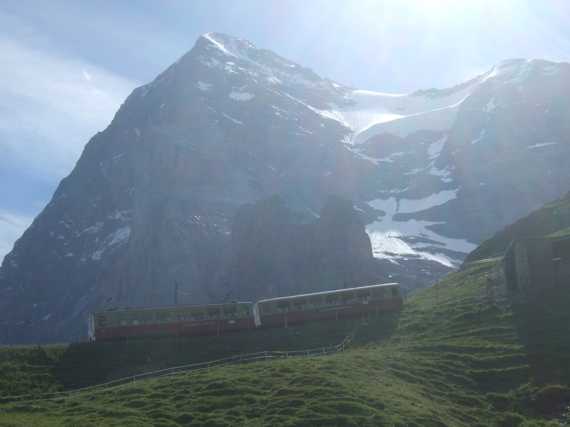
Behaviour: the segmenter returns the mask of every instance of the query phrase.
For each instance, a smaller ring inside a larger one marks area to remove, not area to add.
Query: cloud
[[[31,216],[26,216],[20,215],[10,212],[4,210],[0,210],[0,264],[6,254],[11,251],[14,243],[31,223],[33,219]]]
[[[0,161],[0,166],[19,164],[24,168],[32,169],[35,173],[59,179],[69,172],[87,141],[94,133],[105,128],[124,99],[138,83],[118,76],[103,69],[77,60],[61,57],[54,53],[34,49],[14,40],[0,38],[0,46],[4,59],[0,72],[0,149],[3,155]]]
[[[25,230],[50,197],[60,179],[69,174],[88,140],[97,132],[107,127],[116,111],[127,96],[139,83],[86,61],[63,55],[49,45],[32,47],[18,39],[1,34],[0,44],[3,60],[0,69],[0,180],[0,260],[10,251],[14,242]],[[26,33],[37,35],[32,27],[26,27]]]

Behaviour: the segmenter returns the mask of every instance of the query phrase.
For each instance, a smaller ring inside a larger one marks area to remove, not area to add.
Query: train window
[[[99,315],[96,318],[96,324],[100,327],[105,327],[107,324],[107,319],[105,316]]]
[[[229,306],[224,306],[223,309],[223,313],[224,317],[235,317],[237,313],[237,308],[235,305],[231,305]]]
[[[339,296],[336,294],[330,294],[326,296],[326,303],[329,304],[336,304],[339,300]]]
[[[264,312],[268,314],[275,313],[277,310],[277,304],[273,303],[266,303],[268,304],[264,305]]]
[[[193,320],[203,320],[205,317],[205,313],[201,311],[196,311],[198,312],[194,312],[192,317],[190,318]]]
[[[156,320],[159,322],[164,322],[169,320],[169,312],[163,310],[155,313]]]
[[[219,317],[220,312],[219,308],[211,308],[207,310],[207,314],[209,318],[215,318]]]
[[[364,299],[371,297],[370,296],[370,291],[366,290],[367,291],[359,291],[357,294],[358,297]]]
[[[374,293],[377,298],[383,298],[384,296],[384,289],[382,288],[378,288],[374,290]]]
[[[306,300],[304,299],[297,299],[293,301],[293,304],[296,310],[302,310],[304,307],[306,303]]]
[[[320,295],[316,295],[318,296],[313,296],[309,298],[309,304],[311,304],[313,306],[318,306],[322,305],[322,296]]]
[[[398,295],[398,289],[394,287],[391,290],[392,297],[397,297]]]
[[[350,301],[354,298],[354,294],[352,293],[343,293],[342,295],[342,299],[343,303],[346,303]]]
[[[277,303],[277,306],[280,311],[288,311],[290,306],[290,305],[289,301],[282,301]]]

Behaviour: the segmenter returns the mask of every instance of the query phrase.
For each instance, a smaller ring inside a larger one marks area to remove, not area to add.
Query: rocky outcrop
[[[298,293],[355,286],[384,278],[372,254],[370,240],[358,215],[350,202],[337,197],[330,197],[326,202],[319,217],[308,222],[287,207],[281,198],[275,197],[242,207],[236,216],[232,230],[232,250],[230,274],[231,295],[237,299],[269,297]]]

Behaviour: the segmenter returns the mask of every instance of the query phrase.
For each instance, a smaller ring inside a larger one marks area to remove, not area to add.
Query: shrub
[[[570,390],[568,387],[560,385],[548,385],[538,390],[534,397],[534,407],[537,412],[542,415],[553,415],[558,416],[570,402]]]

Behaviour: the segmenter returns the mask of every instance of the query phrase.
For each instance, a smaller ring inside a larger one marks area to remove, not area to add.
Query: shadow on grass
[[[361,345],[371,343],[378,343],[387,340],[394,335],[399,323],[401,312],[382,313],[362,319],[355,326],[355,333],[353,341],[353,345]]]
[[[348,334],[357,331],[354,341],[356,345],[372,341],[378,342],[392,335],[397,325],[399,314],[380,314],[362,319],[350,319],[334,321],[314,322],[292,327],[249,330],[220,336],[147,338],[116,341],[71,344],[59,360],[54,369],[55,375],[67,390],[100,383],[122,377],[169,367],[214,360],[236,355],[264,351],[302,350],[339,344]]]
[[[570,287],[565,286],[551,289],[545,289],[524,298],[520,296],[513,302],[513,309],[516,327],[519,336],[526,349],[533,379],[538,384],[570,384]]]

